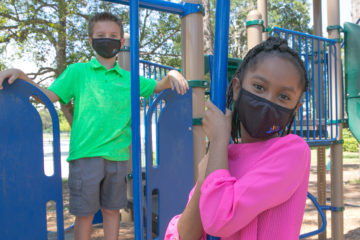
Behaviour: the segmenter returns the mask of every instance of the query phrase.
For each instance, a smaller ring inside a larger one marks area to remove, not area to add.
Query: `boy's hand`
[[[21,70],[17,69],[8,69],[0,73],[0,90],[4,89],[3,88],[3,83],[8,77],[8,83],[11,84],[18,78],[19,78],[24,75],[25,75]]]
[[[225,114],[210,101],[209,100],[206,104],[207,109],[205,113],[205,116],[202,121],[202,127],[204,131],[210,142],[215,141],[213,140],[219,141],[223,141],[228,144],[230,138],[231,132],[232,112],[228,109],[226,109],[226,113]]]
[[[172,90],[176,90],[178,94],[184,95],[187,91],[189,88],[188,82],[185,79],[179,72],[175,70],[170,70],[172,71],[169,71],[167,75],[168,75],[170,83],[170,86]]]

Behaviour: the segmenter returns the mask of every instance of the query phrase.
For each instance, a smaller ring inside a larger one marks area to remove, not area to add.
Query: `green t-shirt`
[[[119,161],[124,161],[129,159],[129,152],[128,147],[131,142],[131,89],[130,72],[120,68],[117,62],[113,69],[108,70],[94,58],[89,63],[78,63],[70,65],[66,69],[48,89],[52,91],[60,98],[60,102],[66,104],[72,99],[74,99],[74,115],[70,141],[70,152],[67,161],[87,157],[101,157],[108,160]],[[156,84],[155,80],[140,77],[140,95],[146,97],[150,96],[154,91]]]

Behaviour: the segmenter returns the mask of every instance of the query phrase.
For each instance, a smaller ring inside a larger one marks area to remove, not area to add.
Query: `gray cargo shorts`
[[[70,194],[70,213],[76,216],[90,216],[96,213],[101,207],[110,210],[117,210],[127,207],[127,199],[126,180],[128,161],[111,161],[98,157],[92,157],[90,158],[85,158],[69,161],[69,178],[68,183]]]

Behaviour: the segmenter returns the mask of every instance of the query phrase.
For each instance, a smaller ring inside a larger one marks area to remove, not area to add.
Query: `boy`
[[[109,13],[99,13],[90,19],[88,29],[90,44],[96,52],[96,57],[87,63],[77,63],[69,66],[48,89],[42,88],[29,79],[20,69],[10,69],[0,73],[0,91],[2,87],[2,82],[8,78],[9,84],[13,83],[18,77],[39,87],[48,97],[52,102],[59,101],[65,104],[74,98],[74,116],[70,141],[69,166],[70,212],[76,216],[75,225],[75,240],[90,239],[92,218],[95,212],[101,207],[103,217],[104,235],[106,240],[118,239],[118,232],[120,221],[119,210],[127,206],[125,177],[127,173],[127,161],[129,157],[128,147],[131,142],[130,115],[131,111],[130,100],[130,73],[120,68],[116,60],[116,56],[124,42],[122,24],[117,17]],[[189,88],[187,82],[178,71],[170,71],[161,81],[157,82],[153,80],[140,77],[140,95],[145,97],[150,96],[153,92],[157,93],[167,88],[175,89],[180,94],[184,94]]]

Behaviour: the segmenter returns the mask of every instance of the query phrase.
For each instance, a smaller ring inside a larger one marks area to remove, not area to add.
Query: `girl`
[[[305,206],[310,166],[310,149],[302,138],[289,133],[296,111],[301,105],[300,101],[302,93],[306,91],[308,82],[304,65],[297,53],[288,47],[285,40],[272,37],[249,51],[235,74],[227,92],[227,108],[225,115],[209,101],[207,105],[207,111],[203,123],[203,128],[210,142],[209,151],[199,165],[199,175],[196,186],[190,193],[189,201],[183,213],[170,220],[164,239],[180,239],[184,240],[205,239],[207,234],[230,240],[298,240]],[[230,135],[234,143],[229,145]]]

